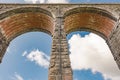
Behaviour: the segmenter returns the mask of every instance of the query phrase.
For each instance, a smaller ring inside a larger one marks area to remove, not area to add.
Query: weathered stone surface
[[[119,68],[120,68],[120,25],[118,21],[117,27],[113,32],[109,38],[108,41],[109,45],[113,55],[114,59],[116,62]]]
[[[68,46],[66,36],[66,32],[65,34],[63,27],[62,29],[63,21],[62,23],[63,19],[62,17],[56,17],[55,26],[55,30],[53,35],[53,39],[52,50],[50,62],[49,73],[49,80],[54,80],[52,79],[57,80],[73,80],[72,75],[72,71],[70,62],[68,50]],[[57,16],[59,16],[58,14]]]
[[[120,20],[119,22],[120,14],[120,4],[0,4],[0,61],[1,61],[10,42],[12,40],[16,37],[26,32],[31,31],[41,31],[45,32],[49,34],[53,37],[53,42],[52,47],[50,64],[49,71],[49,80],[72,80],[72,71],[70,63],[68,48],[68,44],[66,39],[66,35],[71,32],[73,31],[82,30],[91,31],[95,33],[104,38],[107,42],[110,48],[114,58],[120,69]]]

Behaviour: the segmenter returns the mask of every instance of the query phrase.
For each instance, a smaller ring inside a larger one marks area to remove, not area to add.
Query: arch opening
[[[74,32],[71,32],[71,33],[67,35],[68,42],[69,44],[69,48],[71,64],[73,71],[73,77],[74,79],[78,79],[78,80],[82,78],[82,79],[86,79],[86,80],[90,78],[90,79],[92,78],[94,80],[98,80],[111,79],[109,80],[119,79],[120,72],[118,67],[114,60],[114,59],[109,48],[109,44],[108,46],[106,42],[105,40],[106,39],[104,39],[99,36],[94,34],[94,33],[83,31],[78,31]]]
[[[69,36],[69,33],[76,31],[82,31],[82,30],[86,31],[93,32],[93,33],[91,33],[87,36],[85,36],[85,38],[88,37],[92,37],[89,35],[95,36],[92,34],[94,33],[96,34],[103,38],[104,39],[103,42],[108,45],[107,48],[108,48],[109,45],[109,48],[111,49],[109,41],[109,37],[111,36],[112,32],[115,28],[117,26],[115,26],[117,19],[109,12],[105,10],[97,8],[91,7],[77,7],[79,8],[75,8],[67,11],[64,16],[64,29],[68,36]],[[108,66],[112,66],[111,68],[112,71],[108,73],[111,73],[112,75],[107,76],[104,75],[105,71],[104,70],[100,72],[101,71],[98,71],[103,77],[99,80],[102,80],[102,78],[104,78],[103,80],[107,77],[108,79],[108,77],[112,79],[119,78],[120,73],[118,68],[115,63],[113,57],[116,57],[113,55],[112,59],[112,63],[113,61],[114,63],[110,65],[109,64],[108,63],[104,63],[104,59],[105,60],[104,58],[102,63],[101,61],[101,65],[99,64],[99,61],[98,64],[97,63],[98,67],[98,68],[96,67],[97,70],[100,67],[98,66],[104,65],[108,64],[107,68],[106,69],[106,74],[109,67],[110,67]],[[71,52],[73,51],[73,54],[74,52],[73,56],[69,56],[72,57],[77,57],[74,59],[70,60],[72,61],[72,60],[76,63],[71,64],[73,65],[78,64],[77,60],[74,60],[78,57],[78,54],[74,55],[76,53],[78,53],[77,50],[77,48],[79,52],[79,48],[80,46],[83,50],[81,50],[81,52],[85,50],[87,50],[82,48],[86,45],[81,46],[83,45],[81,44],[85,44],[90,41],[92,40],[90,39],[91,40],[86,40],[86,43],[81,43],[79,44],[79,39],[81,39],[81,42],[85,39],[83,38],[79,35],[72,36],[75,38],[75,37],[78,38],[75,42],[75,39],[74,39],[70,40],[69,42],[71,41],[71,44],[73,40],[73,44],[72,44],[71,45],[70,47],[69,45],[70,51]],[[89,55],[91,58],[91,55],[95,56],[91,59],[87,61],[89,62],[91,60],[96,59],[96,61],[101,59],[99,59],[100,55],[98,54],[99,56],[97,56],[94,55],[98,53],[97,52],[95,53],[96,50],[93,49],[97,49],[95,48],[91,48],[94,46],[88,47],[85,48],[91,49],[86,53],[90,53],[92,49],[93,51],[93,54],[88,54],[88,55],[83,54],[80,56],[84,56],[84,57],[79,57],[78,60],[79,62],[80,58],[82,59],[86,56],[88,57]],[[89,71],[90,67],[86,67],[82,68],[83,70],[85,69]],[[79,67],[84,66],[89,64],[85,64],[83,63],[79,65]],[[106,54],[106,58],[108,55],[112,55],[111,52],[113,52],[108,49],[109,50],[110,54]],[[77,47],[72,47],[74,49],[71,49],[71,47],[73,45],[78,45]],[[93,69],[91,68],[91,72],[98,72],[94,70],[96,69]],[[113,67],[116,67],[116,73],[112,68]],[[93,62],[90,63],[91,67],[93,67],[94,65],[92,64]],[[98,42],[95,44],[99,44],[101,43],[96,41],[94,42]],[[113,77],[113,76],[114,72],[116,76]],[[75,68],[77,68],[77,66],[72,67]],[[86,60],[83,60],[81,61],[80,62],[84,61],[83,62]],[[102,46],[101,49],[100,51],[102,51]],[[78,68],[79,71],[81,68]],[[99,39],[97,40],[99,41]],[[77,42],[78,40],[78,44]],[[71,55],[72,55],[72,54],[69,54]],[[95,61],[94,63],[96,63]],[[97,78],[96,80],[98,80]]]
[[[4,57],[3,62],[4,63],[1,63],[0,69],[2,73],[0,73],[1,75],[0,79],[9,80],[13,77],[16,79],[17,79],[16,76],[17,75],[21,76],[23,79],[23,80],[26,79],[36,79],[47,80],[48,72],[49,60],[51,49],[52,41],[52,37],[49,35],[45,33],[41,32],[28,32],[30,33],[26,33],[19,36],[12,40]]]
[[[4,47],[4,43],[2,44],[2,48],[3,46],[5,50],[2,50],[0,57],[0,59],[1,61],[3,57],[6,49],[8,46],[10,42],[11,41],[16,37],[24,33],[34,31],[39,31],[44,32],[51,35],[52,37],[54,30],[54,20],[50,12],[41,8],[35,7],[21,7],[23,8],[18,8],[2,13],[0,18],[1,19],[0,22],[0,30],[2,35],[5,39],[5,41],[2,41],[5,42],[6,45]]]

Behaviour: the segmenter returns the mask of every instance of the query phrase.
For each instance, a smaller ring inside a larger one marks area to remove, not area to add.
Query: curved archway
[[[70,53],[71,64],[73,71],[73,76],[75,76],[79,79],[81,77],[85,77],[83,78],[89,79],[91,77],[89,76],[85,74],[82,73],[87,72],[89,71],[87,70],[91,70],[91,72],[94,72],[89,74],[91,74],[94,76],[90,76],[96,80],[98,79],[95,74],[97,74],[97,72],[98,72],[102,73],[98,77],[105,78],[104,74],[105,74],[109,77],[107,78],[113,79],[117,77],[119,77],[120,72],[118,67],[114,60],[114,59],[111,53],[109,48],[104,39],[103,39],[99,36],[89,32],[89,33],[85,31],[74,31],[76,32],[71,32],[71,33],[67,35],[68,39],[69,46],[69,50],[71,54]],[[99,71],[95,71],[95,68],[101,70]],[[78,73],[80,77],[79,77],[75,75],[78,75]],[[88,66],[90,67],[88,69],[87,65]],[[91,65],[92,68],[90,68]],[[104,79],[100,79],[102,80]],[[113,75],[114,74],[116,75]],[[94,73],[94,75],[93,74]]]
[[[34,31],[36,30],[46,32],[49,34],[53,34],[53,30],[54,30],[53,26],[54,26],[52,14],[48,11],[41,8],[35,7],[21,7],[23,8],[19,8],[8,11],[4,13],[0,14],[1,15],[0,19],[1,19],[0,25],[1,27],[0,29],[2,30],[3,34],[7,39],[9,41],[11,41],[15,36],[16,38],[16,36],[28,31]],[[9,35],[13,34],[12,35],[12,36]]]
[[[54,21],[51,13],[48,11],[38,7],[21,7],[23,8],[19,8],[8,11],[4,13],[0,14],[1,17],[0,18],[1,22],[0,20],[0,24],[1,36],[5,39],[4,42],[2,38],[1,40],[3,41],[1,47],[2,45],[2,49],[5,49],[5,50],[0,50],[2,51],[1,54],[0,58],[1,60],[5,52],[7,46],[8,46],[10,41],[16,37],[26,32],[35,31],[40,31],[45,32],[51,35],[53,34],[54,30]],[[5,46],[3,45],[6,44]]]
[[[112,33],[116,27],[116,25],[117,19],[109,12],[108,11],[97,8],[91,7],[77,7],[79,8],[75,8],[70,10],[65,13],[64,18],[65,22],[64,23],[64,28],[67,34],[72,32],[75,31],[82,30],[91,31],[97,34],[105,39],[113,55],[113,56],[117,63],[120,69],[119,60],[119,56],[115,56],[120,54],[118,53],[120,52],[115,51],[118,49],[115,49],[116,44],[114,43],[113,43],[116,39],[114,38],[115,37],[114,35],[110,41],[111,34],[112,35],[114,34]],[[119,48],[118,45],[117,48]],[[117,32],[116,34],[118,34]],[[113,39],[114,39],[115,39],[114,41]]]
[[[118,20],[109,12],[108,11],[97,8],[91,7],[77,7],[79,8],[75,8],[68,11],[64,14],[65,21],[64,26],[65,26],[64,28],[67,34],[68,33],[69,33],[73,31],[79,30],[83,30],[92,31],[105,38],[108,38],[110,35],[112,30],[114,29],[116,21]]]
[[[51,51],[52,39],[52,37],[46,33],[42,32],[28,32],[23,34],[22,34],[11,41],[9,46],[8,47],[8,48],[2,61],[3,61],[0,65],[1,65],[0,67],[1,73],[0,71],[1,76],[0,79],[8,80],[12,78],[10,77],[14,77],[15,79],[15,75],[16,73],[22,75],[20,76],[24,78],[22,79],[29,79],[27,78],[35,79],[37,77],[40,79],[46,80],[48,79],[47,75],[48,73],[49,59]]]

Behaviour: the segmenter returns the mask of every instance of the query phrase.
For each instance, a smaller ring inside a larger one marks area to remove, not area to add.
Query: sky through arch
[[[88,79],[97,80],[119,80],[120,77],[119,76],[120,73],[117,65],[116,62],[115,62],[111,52],[105,40],[101,37],[93,33],[84,31],[75,31],[77,32],[73,32],[69,34],[68,35],[67,37],[69,45],[70,56],[72,68],[74,71],[74,79],[81,80],[81,77],[84,80],[90,80]],[[75,77],[76,75],[79,76],[78,79]]]
[[[41,32],[28,32],[30,33],[26,33],[19,36],[12,40],[9,46],[3,59],[3,61],[0,65],[0,80],[26,80],[33,79],[35,80],[41,78],[45,80],[47,80],[48,72],[49,61],[50,57],[49,57],[51,52],[52,38],[51,36],[45,33]]]

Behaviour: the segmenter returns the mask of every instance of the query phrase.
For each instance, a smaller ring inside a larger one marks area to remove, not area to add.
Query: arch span
[[[100,8],[88,7],[77,7],[79,8],[75,8],[68,11],[64,14],[65,23],[64,24],[65,27],[64,28],[67,33],[69,33],[73,31],[80,30],[82,29],[83,31],[84,29],[88,31],[90,30],[91,32],[91,30],[96,33],[97,31],[97,34],[103,37],[103,35],[107,38],[109,37],[111,33],[115,26],[115,24],[117,20],[111,13],[105,10],[99,9]]]
[[[22,7],[24,8],[19,8],[11,10],[1,14],[0,20],[1,18],[2,20],[0,22],[0,26],[2,31],[4,35],[7,39],[9,41],[11,40],[18,35],[28,31],[32,31],[36,30],[46,32],[49,34],[53,34],[54,27],[52,26],[54,26],[52,14],[49,12],[43,9],[36,7]]]
[[[120,60],[119,53],[119,40],[116,39],[118,39],[116,35],[115,37],[115,33],[117,36],[119,33],[119,29],[113,30],[116,28],[116,24],[117,20],[111,13],[105,10],[100,9],[91,7],[78,7],[80,8],[75,8],[70,10],[65,13],[64,18],[64,28],[67,34],[72,32],[74,31],[83,30],[87,31],[91,31],[97,34],[102,37],[106,40],[107,44],[109,47],[117,64],[120,69],[120,62],[119,58]],[[112,38],[111,36],[112,34]]]
[[[8,44],[9,46],[9,42],[16,37],[24,33],[32,31],[40,31],[45,32],[51,35],[53,34],[54,30],[54,21],[52,15],[49,11],[36,7],[21,7],[23,8],[19,8],[8,11],[4,13],[0,14],[1,18],[0,16],[0,28],[2,36],[5,38],[5,41],[2,42],[5,42],[4,45],[6,42],[6,46],[3,48],[5,49],[3,52],[3,49],[0,57],[0,61],[1,60],[4,54],[7,47]],[[2,43],[1,46],[3,46],[2,44],[4,43]]]

